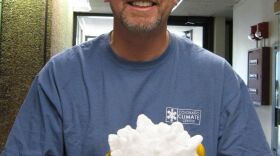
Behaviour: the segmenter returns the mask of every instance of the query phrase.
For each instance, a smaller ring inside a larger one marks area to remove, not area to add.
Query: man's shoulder
[[[176,50],[182,59],[183,60],[188,60],[192,62],[194,64],[203,64],[204,66],[211,65],[221,65],[225,64],[226,60],[220,56],[211,51],[199,46],[192,41],[186,38],[178,36],[174,34],[172,36],[173,40],[175,40],[175,48],[178,50]]]
[[[64,50],[51,57],[50,61],[60,62],[60,61],[64,62],[65,61],[69,62],[77,60],[82,58],[88,58],[89,54],[91,56],[97,53],[103,49],[106,45],[106,34],[104,34],[99,36],[94,39],[90,40],[74,46],[70,48]]]
[[[69,77],[77,75],[81,75],[81,72],[85,72],[82,70],[89,69],[86,67],[90,66],[96,62],[100,60],[101,53],[104,52],[105,41],[105,37],[106,36],[102,35],[95,39],[88,41],[78,45],[76,45],[52,56],[45,66],[42,69],[39,73],[39,77],[44,77],[47,73],[48,75],[50,74],[55,77],[60,78],[67,79],[67,77]]]

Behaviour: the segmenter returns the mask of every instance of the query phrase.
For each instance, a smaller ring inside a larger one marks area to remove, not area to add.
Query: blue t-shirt
[[[133,62],[122,59],[115,55],[109,44],[109,34],[104,34],[93,40],[74,47],[53,57],[36,77],[17,117],[8,139],[6,146],[1,156],[102,156],[109,150],[108,139],[108,134],[114,133],[128,124],[135,128],[136,120],[139,114],[145,114],[156,123],[162,122],[171,123],[175,121],[179,121],[184,124],[184,128],[192,135],[200,134],[204,137],[203,144],[206,149],[207,156],[272,156],[258,119],[249,97],[246,86],[225,60],[206,50],[199,47],[188,40],[171,34],[169,46],[161,56],[151,61],[143,62]]]

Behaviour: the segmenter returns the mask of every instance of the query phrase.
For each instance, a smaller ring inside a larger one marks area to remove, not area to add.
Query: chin
[[[151,32],[160,26],[161,21],[159,20],[147,21],[147,20],[145,21],[131,22],[125,21],[122,23],[126,26],[125,27],[132,31],[139,32]]]

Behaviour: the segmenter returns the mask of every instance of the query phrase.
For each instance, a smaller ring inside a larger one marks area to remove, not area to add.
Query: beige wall
[[[226,43],[225,39],[226,35],[225,36],[226,30],[226,21],[225,17],[215,17],[214,28],[214,52],[218,55],[225,58],[226,54],[225,49],[226,51],[225,43]]]
[[[73,23],[73,13],[72,0],[53,0],[52,5],[52,12],[53,16],[52,17],[52,22],[51,41],[51,55],[53,55],[63,50],[72,46]]]
[[[262,22],[268,21],[270,25],[270,36],[266,42],[266,46],[272,47],[272,45],[277,39],[277,31],[275,26],[276,24],[276,17],[274,16],[273,9],[274,0],[242,0],[234,6],[233,29],[233,67],[236,72],[241,76],[243,80],[247,83],[247,68],[248,50],[251,49],[256,48],[256,42],[249,40],[247,36],[250,32],[250,26]],[[255,107],[258,114],[267,139],[270,144],[271,142],[271,135],[272,109],[271,105],[269,106],[265,106]]]

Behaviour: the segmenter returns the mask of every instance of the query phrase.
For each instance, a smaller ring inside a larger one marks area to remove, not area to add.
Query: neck
[[[128,32],[124,32],[114,29],[111,34],[111,46],[113,50],[118,56],[127,60],[134,61],[148,61],[154,59],[158,57],[164,52],[167,47],[169,43],[169,34],[165,28],[165,30],[149,33],[144,33]]]

